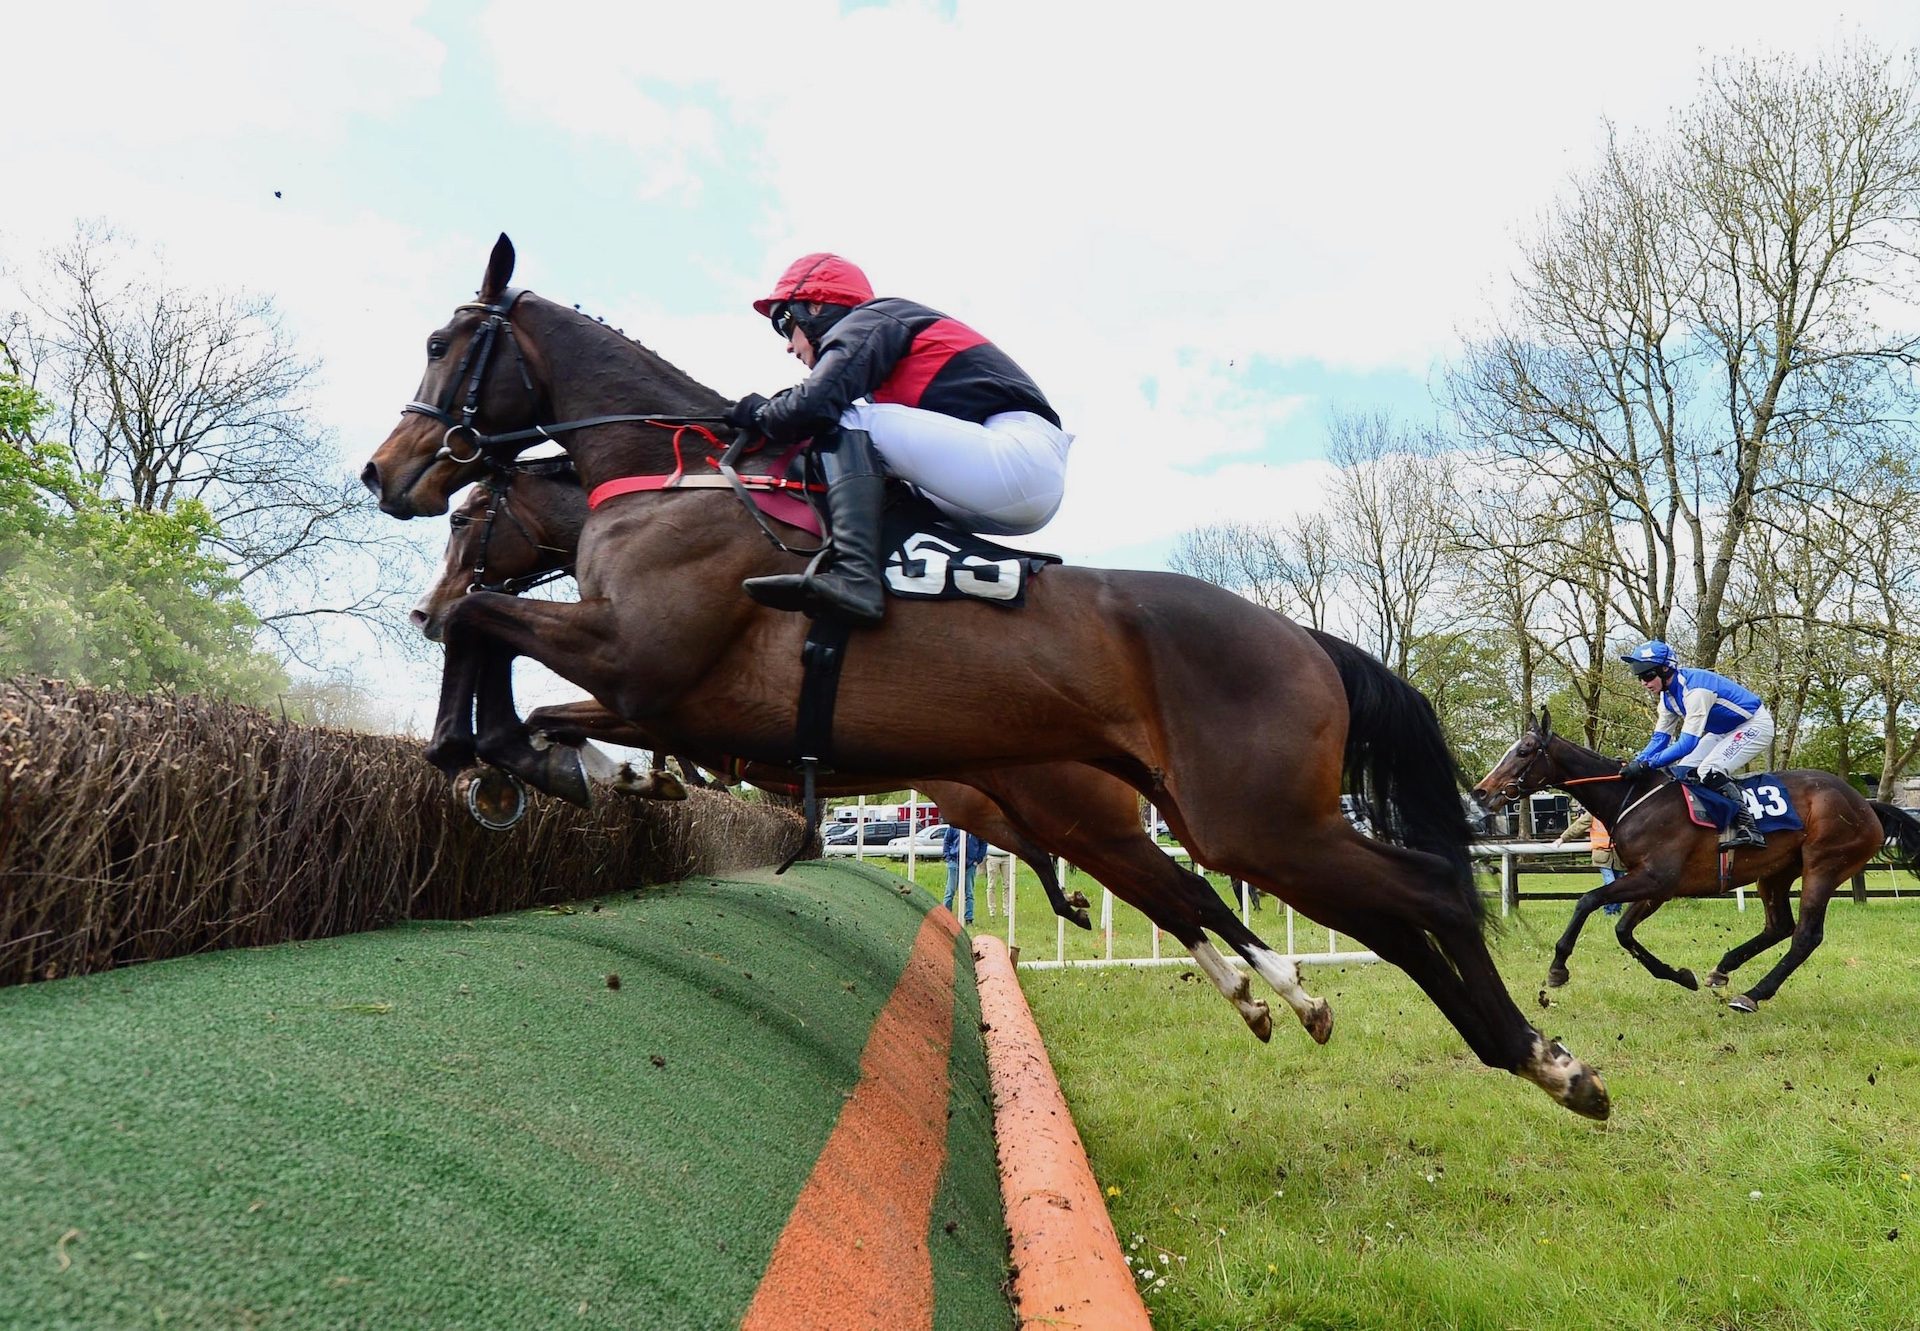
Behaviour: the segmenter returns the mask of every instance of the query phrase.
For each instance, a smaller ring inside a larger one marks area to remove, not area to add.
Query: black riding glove
[[[1620,775],[1623,780],[1630,780],[1644,775],[1651,770],[1647,762],[1643,759],[1636,757],[1626,763],[1621,771]]]
[[[759,430],[758,414],[769,402],[768,397],[752,392],[732,404],[727,413],[726,419],[728,424],[735,429],[748,429]]]

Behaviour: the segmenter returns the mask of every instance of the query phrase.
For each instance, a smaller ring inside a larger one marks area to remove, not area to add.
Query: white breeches
[[[1683,761],[1684,765],[1698,772],[1718,771],[1730,775],[1737,772],[1765,750],[1774,736],[1775,728],[1770,712],[1763,705],[1752,718],[1733,731],[1722,735],[1703,736],[1697,746]]]
[[[843,411],[839,424],[868,432],[888,471],[921,489],[933,503],[965,529],[989,535],[1021,535],[1035,531],[1049,521],[1060,505],[1072,436],[1034,412],[1012,412],[995,415],[981,424],[895,403],[857,403]]]

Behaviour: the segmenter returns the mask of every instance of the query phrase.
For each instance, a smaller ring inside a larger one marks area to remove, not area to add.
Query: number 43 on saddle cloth
[[[1784,784],[1770,772],[1738,779],[1744,799],[1760,833],[1803,828],[1802,819],[1793,807]],[[1732,821],[1733,811],[1732,802],[1688,779],[1682,783],[1690,818],[1697,825],[1725,831]]]

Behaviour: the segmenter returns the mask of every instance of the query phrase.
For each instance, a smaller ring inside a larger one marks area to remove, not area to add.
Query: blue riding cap
[[[1650,640],[1635,648],[1631,652],[1621,655],[1619,659],[1626,663],[1637,675],[1644,677],[1664,669],[1677,668],[1679,663],[1677,655],[1669,644],[1661,640]]]

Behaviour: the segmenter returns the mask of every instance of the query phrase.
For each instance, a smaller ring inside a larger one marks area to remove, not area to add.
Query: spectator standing
[[[1617,879],[1619,862],[1613,847],[1610,833],[1605,824],[1583,809],[1569,823],[1567,828],[1556,840],[1556,844],[1563,844],[1587,837],[1591,847],[1591,862],[1599,868],[1603,886]],[[1603,911],[1609,915],[1618,915],[1622,908],[1622,903],[1614,902],[1603,905]]]
[[[964,867],[964,924],[972,925],[974,912],[974,884],[977,868],[987,854],[987,845],[983,839],[971,833],[964,833],[956,826],[948,824],[943,837],[943,856],[946,866],[946,889],[943,903],[948,910],[953,910]]]

